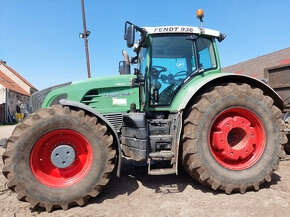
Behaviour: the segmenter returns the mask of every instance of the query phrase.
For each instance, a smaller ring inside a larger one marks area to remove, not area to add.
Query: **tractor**
[[[29,202],[32,208],[43,207],[49,212],[58,208],[67,209],[75,205],[83,206],[90,198],[97,196],[113,175],[120,176],[121,158],[125,156],[137,162],[146,164],[149,175],[160,175],[177,174],[182,167],[193,179],[215,190],[221,190],[228,194],[235,192],[245,193],[249,189],[257,190],[265,181],[270,183],[273,172],[278,169],[279,160],[285,155],[283,144],[288,142],[284,131],[285,125],[280,117],[283,106],[283,101],[272,88],[263,82],[254,78],[238,74],[222,73],[216,42],[224,40],[226,36],[220,32],[203,27],[203,11],[198,9],[197,16],[200,20],[200,27],[180,26],[140,27],[126,21],[124,38],[129,48],[133,48],[136,56],[130,58],[127,52],[123,50],[124,60],[119,63],[120,75],[94,78],[66,83],[39,91],[32,95],[30,101],[32,113],[20,124],[15,129],[11,137],[7,140],[6,149],[2,157],[4,163],[3,174],[8,180],[8,187],[16,193],[19,200]]]

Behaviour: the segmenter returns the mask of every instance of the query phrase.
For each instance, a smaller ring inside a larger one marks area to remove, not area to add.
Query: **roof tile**
[[[5,74],[1,71],[0,72],[0,84],[6,88],[19,93],[22,94],[29,96],[31,95],[27,92],[11,79]]]
[[[10,71],[13,73],[20,79],[25,83],[32,88],[37,89],[35,87],[26,80],[19,74],[14,70],[10,67],[6,65],[6,63],[0,60],[0,64],[1,64],[5,67]]]
[[[290,62],[290,47],[284,49],[265,55],[261,56],[242,62],[229,66],[222,68],[222,72],[240,73],[252,76],[257,78],[260,79],[264,78],[264,69],[267,68],[278,65],[283,64],[281,63],[286,64],[289,60]]]

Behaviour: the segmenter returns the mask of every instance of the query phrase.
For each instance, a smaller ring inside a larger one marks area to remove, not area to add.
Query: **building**
[[[28,108],[29,98],[33,93],[37,91],[37,89],[27,81],[15,71],[13,69],[6,65],[6,62],[0,60],[0,123],[6,123],[10,121],[17,111],[17,103],[21,102],[24,106],[24,107]]]
[[[223,73],[224,72],[229,72],[233,73],[249,75],[258,79],[263,79],[264,77],[264,69],[267,68],[275,67],[276,66],[290,64],[290,47],[284,49],[265,55],[261,56],[242,62],[226,67],[222,68]]]
[[[256,78],[261,80],[261,79],[274,89],[284,102],[283,116],[286,120],[290,113],[290,47],[262,56],[255,58],[230,66],[226,67],[221,70],[224,72],[231,72],[233,73],[249,75]]]

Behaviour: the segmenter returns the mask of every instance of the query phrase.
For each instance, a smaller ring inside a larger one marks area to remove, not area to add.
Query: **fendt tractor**
[[[123,50],[124,60],[119,63],[120,75],[82,80],[63,84],[39,91],[31,96],[32,113],[20,124],[15,129],[12,136],[8,139],[3,157],[4,165],[3,174],[8,180],[8,187],[17,193],[18,200],[29,202],[32,208],[43,207],[48,211],[58,208],[66,209],[75,205],[83,205],[92,197],[96,197],[114,174],[120,176],[121,158],[125,156],[137,162],[147,163],[149,175],[159,175],[178,174],[178,168],[183,168],[194,179],[214,190],[221,190],[229,194],[233,192],[245,193],[249,189],[258,190],[262,183],[271,181],[271,176],[278,167],[279,161],[284,155],[283,144],[288,141],[284,133],[285,124],[280,117],[283,106],[283,101],[272,88],[261,81],[250,77],[236,74],[222,73],[216,42],[221,42],[226,35],[203,27],[203,11],[198,9],[197,15],[201,22],[200,27],[177,26],[147,27],[142,28],[126,21],[124,38],[129,48],[133,47],[136,57],[129,58],[128,53]]]

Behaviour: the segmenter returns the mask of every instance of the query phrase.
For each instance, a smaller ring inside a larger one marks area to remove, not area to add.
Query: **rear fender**
[[[222,73],[218,73],[220,74],[215,74],[215,76],[209,76],[207,79],[206,77],[201,81],[195,85],[189,86],[186,94],[184,95],[183,100],[178,106],[178,111],[180,111],[184,109],[192,98],[196,97],[203,90],[209,87],[217,86],[218,85],[224,83],[232,82],[237,83],[245,83],[250,85],[253,87],[260,88],[264,93],[265,94],[269,96],[274,100],[274,104],[280,109],[283,110],[284,106],[284,104],[282,98],[269,86],[263,82],[255,78],[249,76],[236,74]]]
[[[117,132],[114,129],[113,125],[101,114],[97,112],[97,111],[86,105],[81,103],[69,100],[67,100],[63,99],[59,101],[61,105],[67,106],[70,107],[78,108],[83,110],[94,115],[98,118],[105,122],[110,129],[112,131],[118,146],[118,163],[117,174],[118,178],[120,176],[121,164],[121,159],[122,155],[120,143]]]

